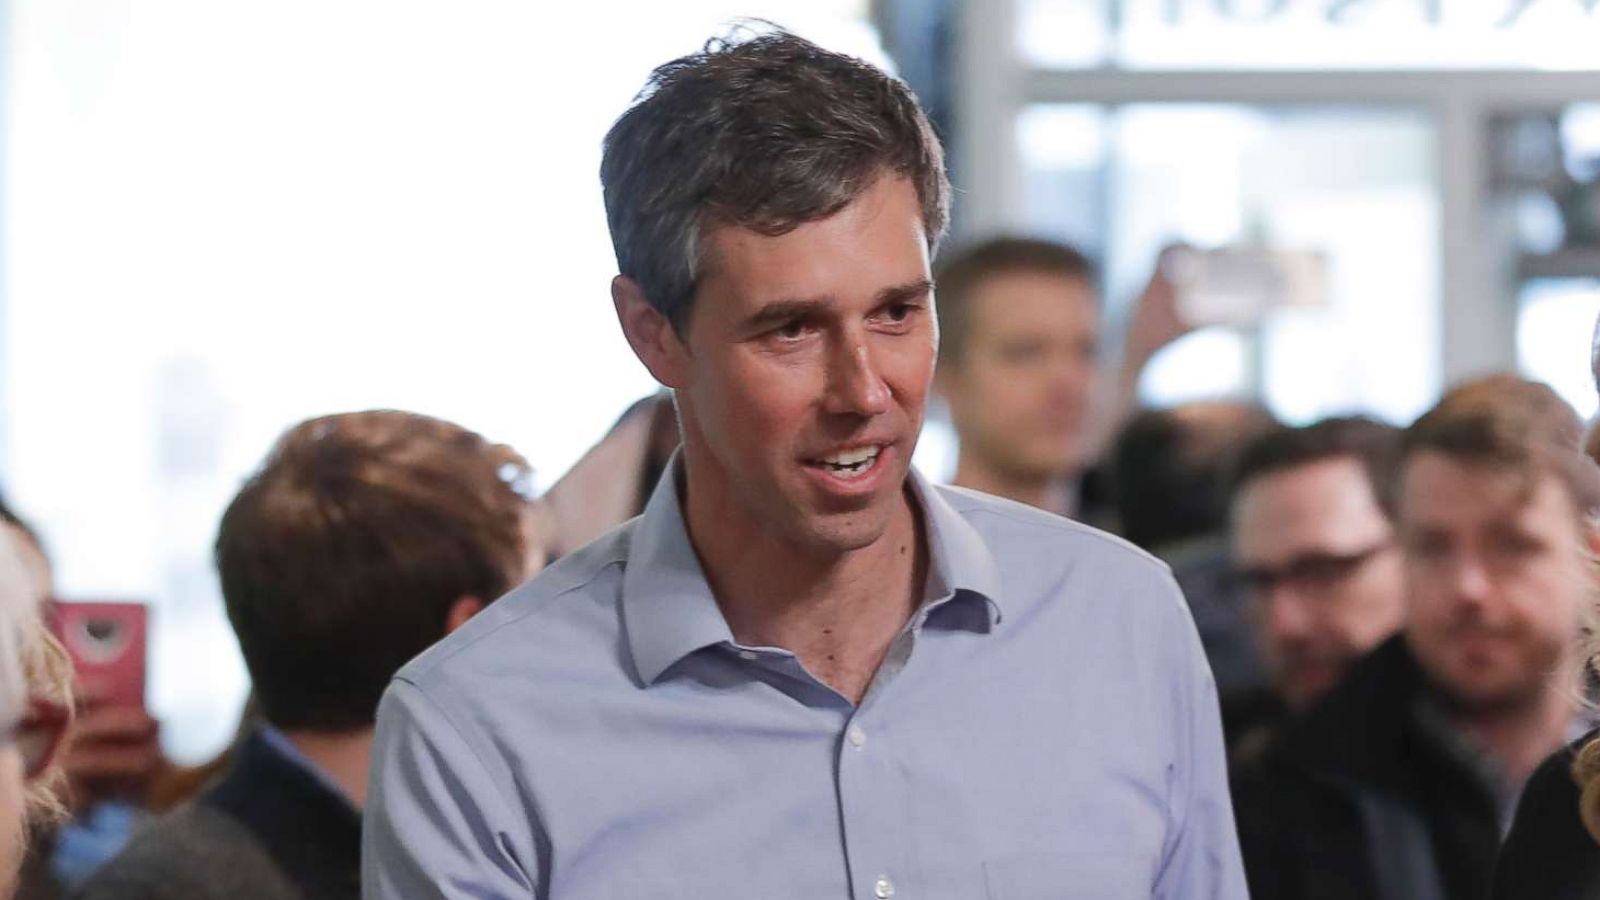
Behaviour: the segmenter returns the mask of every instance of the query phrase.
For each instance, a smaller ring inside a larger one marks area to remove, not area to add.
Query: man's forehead
[[[870,295],[929,278],[929,261],[926,235],[912,188],[902,179],[871,191],[834,215],[806,223],[777,235],[738,225],[708,225],[700,241],[698,281],[701,287],[729,293],[736,299],[753,304],[795,300],[821,300],[856,295]],[[891,196],[901,192],[910,196]]]
[[[1544,509],[1576,509],[1571,496],[1560,475],[1549,467],[1531,461],[1525,465],[1514,465],[1457,457],[1434,451],[1422,451],[1407,461],[1401,472],[1400,509],[1402,520],[1409,523],[1427,522],[1440,525],[1465,524],[1461,517],[1465,512],[1475,513],[1480,521],[1513,521],[1537,514]]]
[[[1083,277],[1036,269],[1016,269],[992,273],[976,283],[971,290],[969,319],[987,329],[1001,329],[1009,326],[1028,327],[1039,321],[1061,322],[1089,328],[1097,327],[1100,319],[1099,301],[1093,284]]]
[[[1346,544],[1366,542],[1389,531],[1389,524],[1358,461],[1345,457],[1335,457],[1253,478],[1240,488],[1232,506],[1235,543],[1242,549],[1289,553],[1299,548],[1344,550]]]
[[[1364,466],[1354,457],[1338,455],[1265,472],[1250,478],[1239,487],[1234,502],[1235,511],[1245,504],[1275,508],[1302,507],[1315,511],[1337,504],[1349,504],[1353,500],[1376,505],[1376,497]]]

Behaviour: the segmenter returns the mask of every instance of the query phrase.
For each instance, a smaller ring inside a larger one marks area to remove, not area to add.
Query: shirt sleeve
[[[421,900],[425,898],[470,898],[477,900],[524,900],[539,896],[535,863],[517,859],[513,835],[532,826],[511,816],[484,763],[444,713],[423,691],[403,680],[394,681],[379,706],[363,828],[362,891],[363,900]]]
[[[1230,796],[1217,690],[1189,614],[1178,593],[1180,626],[1170,645],[1173,659],[1181,662],[1176,668],[1173,690],[1175,717],[1175,755],[1171,777],[1171,823],[1166,844],[1166,855],[1152,896],[1158,900],[1247,900],[1248,896]]]

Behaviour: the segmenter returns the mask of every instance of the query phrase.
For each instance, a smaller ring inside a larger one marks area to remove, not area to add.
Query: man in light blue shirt
[[[1161,564],[1112,537],[1012,502],[929,484],[909,469],[938,346],[929,260],[946,225],[949,192],[938,142],[906,88],[872,67],[780,32],[721,43],[663,67],[607,138],[602,177],[620,272],[611,289],[625,337],[654,377],[674,390],[684,442],[644,513],[500,601],[400,672],[381,704],[364,838],[365,897],[580,898],[1244,898],[1213,685],[1179,592]]]

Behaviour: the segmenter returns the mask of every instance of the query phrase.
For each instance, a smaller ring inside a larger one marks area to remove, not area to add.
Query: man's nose
[[[865,341],[850,341],[842,344],[830,360],[826,410],[831,413],[856,415],[866,417],[882,414],[889,409],[890,391],[877,367],[870,348]]]
[[[1471,553],[1463,553],[1458,555],[1448,574],[1451,597],[1459,603],[1472,606],[1483,606],[1491,599],[1493,592],[1493,580],[1487,567],[1482,559]]]
[[[1257,601],[1263,608],[1265,627],[1269,636],[1277,642],[1300,640],[1310,635],[1315,628],[1315,618],[1310,612],[1304,599],[1282,585],[1274,585],[1261,593]]]

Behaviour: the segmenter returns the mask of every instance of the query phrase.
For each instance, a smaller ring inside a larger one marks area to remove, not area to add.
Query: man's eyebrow
[[[744,320],[744,327],[748,330],[760,330],[794,320],[806,318],[826,312],[830,305],[826,298],[787,298],[774,301],[763,306]],[[924,278],[916,281],[889,287],[879,291],[875,298],[875,307],[917,299],[929,295],[935,287],[931,280]]]
[[[916,281],[884,289],[877,295],[877,305],[881,306],[893,303],[909,301],[930,295],[935,289],[934,281],[924,278]]]
[[[826,309],[827,305],[825,301],[820,299],[809,299],[792,298],[774,301],[765,305],[744,320],[745,329],[757,330],[814,315]]]

